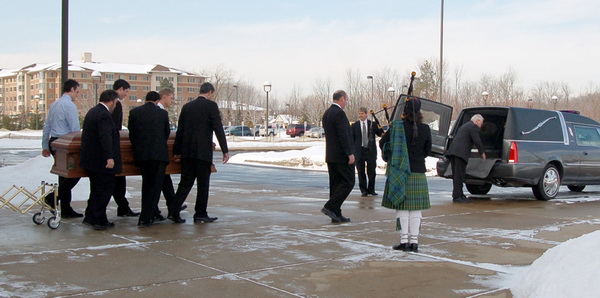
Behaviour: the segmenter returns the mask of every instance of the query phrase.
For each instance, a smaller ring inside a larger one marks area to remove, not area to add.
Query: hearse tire
[[[487,194],[490,190],[492,186],[492,184],[475,185],[476,184],[466,184],[466,187],[469,192],[474,195],[483,195]]]
[[[553,199],[557,196],[560,188],[560,175],[558,170],[555,165],[549,164],[545,168],[541,177],[537,185],[532,187],[533,192],[535,197],[539,200],[545,200],[545,201]]]
[[[586,186],[584,185],[569,185],[567,186],[570,191],[577,192],[582,192],[583,190]]]

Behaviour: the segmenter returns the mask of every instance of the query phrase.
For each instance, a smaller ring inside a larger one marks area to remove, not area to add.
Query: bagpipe
[[[389,128],[383,134],[380,140],[380,147],[382,151],[382,159],[387,162],[391,155],[390,137]],[[390,117],[387,104],[384,104],[382,109],[376,112],[372,110],[370,112],[372,119],[372,123],[375,123],[381,130],[382,128],[381,123],[376,115],[379,113],[384,112],[386,121],[388,126],[391,124],[392,120]],[[412,71],[410,79],[410,83],[407,94],[408,97],[412,96],[413,90],[413,85],[416,74],[416,72]],[[402,93],[398,98],[398,101],[403,95]]]
[[[379,130],[380,129],[384,128],[380,121],[377,117],[377,114],[384,112],[385,117],[386,125],[389,125],[391,122],[387,104],[383,104],[382,109],[378,111],[370,110],[370,112],[372,119],[373,123],[378,126]],[[413,90],[413,85],[416,74],[417,73],[413,71],[411,74],[409,87],[408,90],[407,96],[412,96]],[[402,96],[402,93],[398,98],[399,100]],[[386,131],[384,134],[388,133]]]

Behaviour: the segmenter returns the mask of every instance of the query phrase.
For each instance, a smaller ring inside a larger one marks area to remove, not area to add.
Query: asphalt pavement
[[[188,222],[181,224],[164,221],[147,228],[137,228],[137,218],[117,217],[114,201],[109,204],[108,217],[117,225],[105,231],[95,231],[82,224],[80,219],[63,219],[56,230],[32,223],[33,210],[23,215],[6,208],[0,209],[0,297],[67,297],[90,296],[117,297],[443,297],[512,297],[507,287],[519,268],[530,265],[548,249],[567,240],[600,229],[598,216],[600,187],[589,187],[580,195],[562,188],[558,200],[546,202],[535,200],[529,189],[508,189],[492,188],[491,196],[483,196],[469,204],[453,204],[450,199],[451,181],[439,178],[429,178],[432,208],[424,212],[418,253],[397,252],[390,248],[400,240],[395,228],[394,212],[380,206],[384,176],[378,176],[378,196],[361,197],[357,186],[343,206],[344,215],[352,219],[351,223],[333,224],[320,211],[328,196],[327,173],[218,164],[219,171],[212,178],[209,214],[220,218],[214,223],[196,224],[192,222],[195,188],[187,199],[188,209],[181,214]],[[140,177],[128,177],[128,191],[133,197],[129,203],[139,211]],[[75,210],[83,211],[87,202],[77,201],[73,203]],[[163,200],[160,207],[166,212]]]

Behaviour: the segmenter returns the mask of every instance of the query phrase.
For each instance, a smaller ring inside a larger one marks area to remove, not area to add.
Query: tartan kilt
[[[400,203],[396,205],[392,204],[392,202],[388,200],[385,200],[386,196],[384,196],[384,200],[382,202],[382,206],[388,208],[398,210],[424,210],[430,208],[430,204],[427,180],[425,173],[409,173],[406,186],[406,199]]]

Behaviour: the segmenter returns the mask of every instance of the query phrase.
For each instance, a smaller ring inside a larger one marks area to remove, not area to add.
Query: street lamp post
[[[374,101],[374,89],[373,76],[369,75],[368,77],[367,75],[367,79],[371,81],[371,103],[375,102]]]
[[[391,87],[390,86],[387,90],[388,94],[390,97],[390,103],[393,104],[393,98],[395,94],[395,88]]]
[[[487,91],[483,91],[481,94],[483,98],[484,102],[484,106],[487,106],[487,98],[489,94]]]
[[[263,84],[264,91],[266,92],[266,109],[265,128],[265,136],[267,139],[268,140],[269,133],[268,129],[268,125],[269,119],[268,120],[269,114],[269,93],[271,90],[272,86],[270,82],[269,81],[265,81]]]
[[[34,98],[36,104],[35,113],[35,118],[36,116],[35,123],[35,129],[38,130],[39,118],[39,107],[40,97],[39,95],[35,95]]]
[[[556,110],[557,100],[558,102],[558,97],[555,95],[554,94],[551,98],[553,103],[553,109]]]
[[[101,78],[101,72],[97,70],[94,70],[91,75],[92,75],[92,79],[94,84],[95,94],[95,100],[98,100],[98,83],[100,82]]]
[[[233,89],[234,87],[236,91],[236,120],[237,122],[241,122],[240,125],[244,125],[243,120],[244,119],[240,120],[240,114],[239,97],[239,92],[238,87],[237,85],[233,85]]]
[[[529,108],[532,108],[533,99],[531,98],[528,99],[528,104]]]

